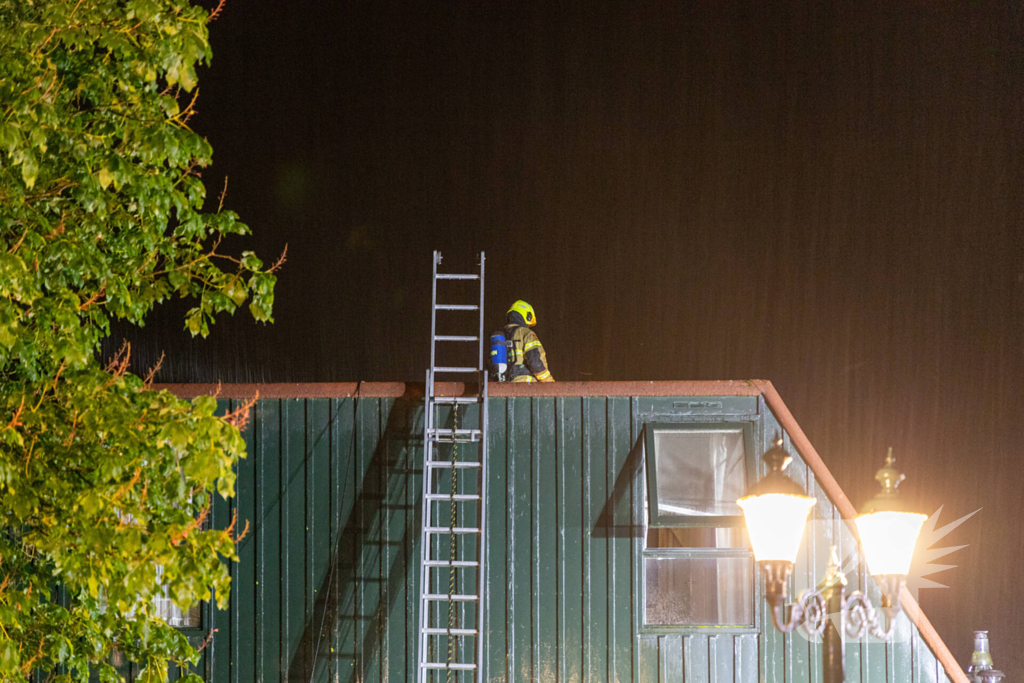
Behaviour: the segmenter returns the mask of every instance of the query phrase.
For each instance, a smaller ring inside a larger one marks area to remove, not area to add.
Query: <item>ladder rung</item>
[[[448,461],[441,461],[431,460],[426,463],[429,467],[442,468],[451,468],[453,465],[457,468],[478,468],[482,465],[480,462],[466,461],[458,461],[454,462]]]
[[[443,366],[434,368],[435,373],[441,372],[446,373],[473,373],[481,371],[476,367],[453,366]]]
[[[476,567],[480,565],[477,561],[466,561],[436,560],[427,560],[423,563],[427,566],[440,567]]]
[[[473,629],[451,628],[453,629],[435,628],[425,628],[423,632],[429,635],[444,635],[467,636],[473,636],[477,635],[477,630]]]
[[[442,444],[453,444],[462,443],[466,444],[473,443],[479,443],[481,440],[480,435],[472,435],[468,437],[457,437],[453,438],[449,435],[437,434],[433,435],[432,442]]]
[[[456,501],[476,501],[480,500],[480,496],[471,494],[455,494],[454,496],[446,494],[427,494],[427,500],[444,500],[446,501],[454,499]]]
[[[424,594],[423,599],[430,601],[458,601],[463,602],[474,601],[478,601],[479,597],[475,595],[463,594],[454,594],[450,596],[446,594]]]
[[[469,428],[461,429],[438,428],[434,429],[428,430],[428,434],[432,436],[448,436],[452,435],[473,436],[479,436],[482,432],[478,429],[473,429]]]
[[[436,310],[468,311],[479,310],[479,306],[474,304],[437,304],[435,307]]]
[[[421,664],[421,668],[430,669],[438,669],[442,670],[446,669],[459,670],[476,670],[476,664],[464,663],[451,663],[425,662]]]
[[[467,342],[476,341],[480,340],[478,336],[459,335],[437,335],[433,338],[437,341],[462,341]]]
[[[449,534],[476,534],[480,533],[480,529],[471,527],[425,527],[424,530],[426,533]]]
[[[480,402],[481,397],[476,396],[474,397],[435,397],[431,399],[435,404],[453,405],[456,404],[468,404]]]
[[[478,280],[480,275],[476,274],[459,274],[437,273],[437,279],[458,280]]]

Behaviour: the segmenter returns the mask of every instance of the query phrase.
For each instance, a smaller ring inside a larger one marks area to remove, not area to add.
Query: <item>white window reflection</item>
[[[729,516],[742,514],[735,501],[744,494],[746,488],[744,435],[741,428],[709,429],[658,429],[654,435],[658,511],[660,515],[703,516]]]
[[[201,603],[194,603],[188,610],[182,610],[170,599],[168,586],[163,585],[162,594],[154,597],[153,602],[157,613],[168,625],[178,628],[201,628]],[[158,566],[157,571],[158,581],[163,577],[163,568]]]

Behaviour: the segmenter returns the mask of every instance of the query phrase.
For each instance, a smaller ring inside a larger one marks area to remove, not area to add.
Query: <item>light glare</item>
[[[855,518],[869,570],[872,575],[892,574],[905,576],[909,573],[913,552],[919,532],[926,518],[923,514],[904,512],[883,511],[861,515]]]
[[[741,498],[738,502],[743,511],[752,547],[757,561],[779,561],[794,562],[797,554],[810,508],[814,505],[815,499],[810,497],[781,494],[766,494]]]

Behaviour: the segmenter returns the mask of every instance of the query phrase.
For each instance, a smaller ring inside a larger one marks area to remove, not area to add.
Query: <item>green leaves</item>
[[[23,181],[28,189],[33,189],[39,170],[39,164],[34,154],[31,151],[21,154],[21,173]]]
[[[102,189],[106,190],[113,181],[115,175],[105,168],[101,168],[97,173],[98,180]]]
[[[237,256],[219,251],[222,237],[250,231],[231,211],[206,211],[208,193],[198,173],[212,161],[211,145],[191,129],[197,67],[210,59],[205,10],[185,0],[34,0],[0,0],[0,167],[0,505],[5,512],[0,547],[0,680],[24,682],[33,670],[62,671],[59,681],[88,681],[90,666],[102,681],[120,681],[113,656],[140,664],[144,680],[165,680],[169,663],[185,666],[197,658],[186,638],[165,623],[153,599],[165,590],[182,609],[215,591],[220,601],[228,599],[231,581],[224,560],[236,557],[232,533],[207,528],[212,494],[234,495],[233,467],[246,448],[235,424],[218,416],[218,403],[209,397],[187,402],[151,390],[128,370],[128,351],[104,367],[96,357],[113,319],[142,323],[153,308],[173,296],[194,301],[184,323],[191,333],[206,336],[218,316],[247,305],[255,321],[271,321],[276,275],[251,251]]]
[[[0,635],[0,671],[17,671],[20,667],[20,655],[14,642]]]

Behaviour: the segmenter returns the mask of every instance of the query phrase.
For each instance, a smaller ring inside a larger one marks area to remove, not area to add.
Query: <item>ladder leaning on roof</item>
[[[482,683],[485,555],[486,487],[487,373],[484,364],[484,252],[479,253],[479,272],[475,274],[438,273],[442,253],[434,250],[432,272],[431,341],[430,367],[426,375],[424,426],[424,451],[419,610],[418,683],[439,682],[444,671],[446,683]],[[478,342],[476,367],[436,366],[438,343]],[[479,285],[479,300],[473,304],[437,303],[439,280],[477,280]],[[437,334],[438,311],[477,311],[479,320],[475,334]],[[446,374],[467,376],[477,374],[476,395],[436,396],[435,377]],[[450,426],[439,426],[439,405],[449,416]],[[476,427],[467,425],[475,417]]]

